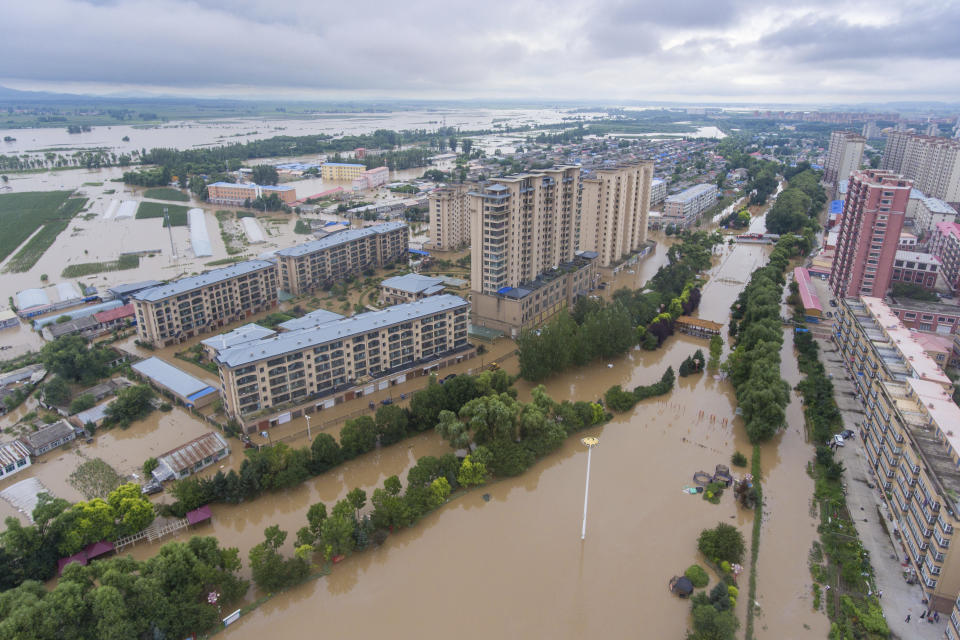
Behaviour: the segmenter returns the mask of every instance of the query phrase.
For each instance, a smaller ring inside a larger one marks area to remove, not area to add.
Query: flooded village
[[[3,442],[29,444],[45,431],[64,435],[0,478],[0,515],[31,527],[40,493],[74,503],[104,498],[123,483],[134,483],[155,513],[148,528],[102,540],[119,554],[146,563],[166,544],[205,535],[238,550],[238,576],[251,584],[196,637],[300,637],[315,630],[350,637],[623,637],[682,638],[695,623],[690,600],[672,594],[667,583],[693,565],[706,566],[710,589],[729,577],[738,638],[828,638],[833,614],[811,572],[811,552],[820,546],[821,511],[813,467],[820,443],[812,441],[798,385],[804,380],[793,337],[811,330],[829,352],[837,297],[821,279],[810,287],[821,313],[795,321],[789,286],[777,300],[780,376],[788,388],[784,422],[766,442],[750,442],[728,364],[738,331],[731,310],[777,246],[767,216],[789,184],[787,168],[816,166],[827,149],[821,137],[796,135],[783,145],[790,162],[723,122],[690,124],[690,134],[618,135],[603,111],[540,110],[417,112],[295,120],[175,123],[154,128],[98,127],[75,138],[51,129],[9,130],[15,156],[69,145],[124,154],[164,146],[181,152],[278,136],[371,135],[376,129],[485,130],[483,134],[423,136],[428,165],[406,168],[370,167],[366,160],[404,147],[251,158],[221,176],[170,176],[162,186],[135,183],[156,167],[44,168],[7,174],[1,199],[42,192],[67,192],[82,205],[31,265],[21,255],[46,228],[40,225],[0,260],[0,318],[11,318],[0,332]],[[453,446],[445,430],[409,431],[392,443],[381,440],[333,468],[248,500],[214,502],[173,514],[175,482],[243,473],[251,452],[312,450],[320,433],[342,442],[389,406],[410,412],[415,393],[484,371],[509,374],[518,402],[536,404],[540,385],[555,403],[591,403],[604,416],[515,474],[490,475],[483,484],[456,489],[410,526],[388,526],[378,543],[345,555],[301,542],[311,506],[322,501],[328,511],[358,488],[371,497],[351,515],[358,523],[372,518],[375,494],[394,476],[404,482],[423,456],[471,458],[484,442]],[[675,289],[700,296],[688,313],[674,313],[666,296],[649,317],[670,318],[670,334],[648,345],[656,321],[630,325],[629,348],[532,381],[520,375],[525,337],[547,333],[561,315],[622,307],[624,297],[658,292],[660,274],[688,259],[693,232],[711,238],[705,263]],[[286,558],[304,557],[311,577],[277,590],[264,587],[249,561],[273,525],[290,534],[277,548]],[[612,386],[628,390],[655,384],[695,354],[710,351],[714,334],[723,339],[717,366],[678,378],[670,390],[617,412],[603,402]],[[732,489],[709,501],[696,475],[720,465],[748,487],[751,473],[761,468],[762,499],[755,509],[741,507]],[[723,522],[747,541],[741,570],[733,573],[698,550],[698,536]],[[820,255],[829,238],[825,228],[808,252],[791,256],[790,273]],[[584,508],[585,434],[599,438],[589,473],[589,512]],[[849,393],[844,429],[860,430],[859,396]],[[44,583],[51,590],[71,563],[96,562],[72,553]],[[91,461],[98,461],[109,490],[90,488]],[[141,387],[149,395],[127,421],[121,412]],[[923,591],[903,589],[919,616]],[[765,183],[742,168],[767,163]],[[913,637],[943,636],[944,621]],[[99,354],[87,372],[78,352]],[[878,512],[856,517],[879,529]],[[56,357],[72,358],[72,379]],[[874,553],[865,564],[887,562],[887,554]],[[879,582],[864,572],[871,598]],[[266,166],[276,177],[256,184]],[[848,440],[844,457],[862,443]]]

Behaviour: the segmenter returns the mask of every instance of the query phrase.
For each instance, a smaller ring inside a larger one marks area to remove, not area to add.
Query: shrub
[[[740,467],[744,467],[747,465],[748,461],[745,455],[738,451],[735,451],[731,458],[731,463],[735,466]]]
[[[738,563],[742,561],[745,550],[745,542],[742,533],[731,525],[724,523],[719,523],[715,528],[702,530],[698,540],[698,548],[707,558],[719,564],[722,560],[734,563]]]
[[[705,588],[709,582],[709,576],[705,570],[700,566],[695,564],[692,565],[686,570],[684,575],[691,581],[696,588]]]
[[[163,402],[165,403],[161,403],[159,407],[160,411],[167,412],[171,411],[173,407],[170,403]]]

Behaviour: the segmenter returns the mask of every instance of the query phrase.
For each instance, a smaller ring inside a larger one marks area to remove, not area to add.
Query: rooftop
[[[682,202],[707,193],[717,191],[716,185],[711,183],[705,183],[692,186],[679,193],[667,197],[667,201],[674,202]]]
[[[429,293],[432,291],[439,291],[443,289],[443,278],[431,277],[412,273],[388,278],[382,281],[380,286],[396,289],[409,293]]]
[[[960,305],[943,302],[934,302],[924,301],[906,297],[888,297],[884,300],[892,309],[902,309],[924,313],[960,316]]]
[[[909,368],[915,377],[934,382],[941,385],[950,386],[951,382],[936,363],[926,353],[923,347],[912,338],[909,330],[900,323],[899,319],[881,299],[863,296],[860,300],[870,315],[881,328],[882,332],[902,359],[905,366]]]
[[[365,164],[351,163],[342,163],[328,162],[324,162],[323,165],[324,166],[352,167],[365,168]]]
[[[361,229],[348,229],[318,240],[308,241],[295,246],[277,251],[275,255],[289,257],[298,257],[306,255],[369,236],[388,232],[407,227],[406,222],[393,221]]]
[[[953,222],[939,222],[936,226],[939,233],[943,235],[951,235],[960,240],[960,224]]]
[[[452,294],[427,297],[418,301],[392,306],[382,310],[363,313],[317,326],[287,332],[252,343],[226,349],[217,355],[216,361],[229,367],[237,367],[335,340],[365,333],[426,316],[458,308],[469,308],[469,302]]]
[[[210,432],[191,441],[179,447],[158,456],[158,460],[163,462],[178,474],[188,469],[223,450],[228,448],[227,442],[218,432]]]
[[[201,341],[202,344],[216,350],[221,350],[229,347],[275,335],[276,331],[261,326],[254,323],[250,323],[232,330],[232,331],[208,338]]]
[[[28,458],[30,453],[26,446],[19,441],[14,441],[10,443],[0,444],[0,467],[5,467],[9,465],[14,464],[19,460]]]
[[[84,316],[61,323],[48,324],[50,334],[53,339],[66,335],[99,326],[99,322],[92,316]]]
[[[310,328],[338,320],[343,319],[342,315],[322,309],[317,309],[306,314],[299,318],[295,318],[279,324],[277,326],[287,331],[293,331],[299,329]]]
[[[940,264],[941,262],[939,258],[932,254],[906,250],[897,250],[895,256],[897,260],[911,261],[926,264]]]
[[[122,297],[141,290],[162,285],[163,282],[155,280],[149,280],[141,282],[117,285],[108,289],[108,291],[117,297]]]
[[[822,312],[823,309],[819,297],[813,289],[809,273],[807,269],[800,267],[796,267],[794,271],[794,278],[798,285],[799,294],[803,305],[806,310],[814,309]]]
[[[28,434],[22,438],[29,448],[36,450],[46,446],[73,433],[74,429],[66,420],[61,420],[42,428],[35,432]]]
[[[200,380],[172,365],[156,357],[151,357],[130,366],[137,372],[164,387],[183,397],[187,397],[211,388],[207,383]]]
[[[132,296],[135,300],[154,302],[173,296],[188,292],[204,286],[224,281],[261,270],[276,267],[273,263],[261,260],[250,260],[219,269],[214,270],[195,276],[186,277],[163,285],[139,291]]]
[[[939,213],[951,215],[956,215],[957,211],[944,201],[937,198],[929,197],[924,197],[922,200],[926,208],[933,213]]]
[[[105,323],[128,317],[133,317],[135,313],[133,303],[128,304],[117,308],[96,313],[94,317],[98,323]]]

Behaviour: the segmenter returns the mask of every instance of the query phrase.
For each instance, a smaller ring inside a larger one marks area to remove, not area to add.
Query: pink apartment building
[[[960,291],[960,224],[953,222],[941,222],[936,225],[930,244],[930,251],[939,258],[942,264],[941,271],[948,285],[954,293]]]
[[[830,286],[836,297],[884,296],[890,285],[892,273],[912,184],[901,176],[888,171],[870,169],[857,171],[850,175],[844,210],[839,229],[836,253],[830,276]]]

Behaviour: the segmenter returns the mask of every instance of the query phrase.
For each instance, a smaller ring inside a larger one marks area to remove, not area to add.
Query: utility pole
[[[582,529],[581,536],[581,540],[585,539],[589,490],[590,468],[592,449],[599,445],[599,438],[592,436],[588,436],[581,439],[581,443],[588,447],[588,460],[586,478],[586,484],[584,505]]]
[[[172,226],[169,215],[168,207],[164,206],[163,209],[163,216],[164,222],[168,229],[169,236],[171,248],[171,255],[174,262],[177,258],[177,256],[172,233]]]

